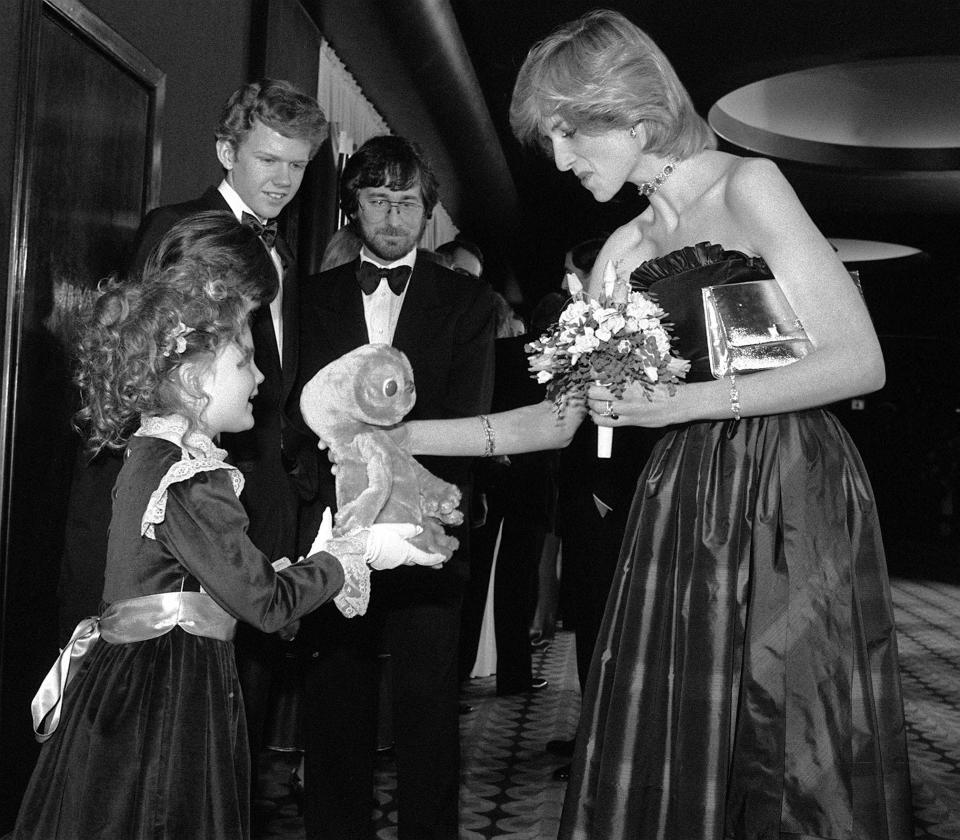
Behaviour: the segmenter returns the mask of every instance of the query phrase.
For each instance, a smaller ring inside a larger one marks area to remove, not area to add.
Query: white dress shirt
[[[394,295],[385,279],[381,281],[377,289],[369,295],[362,293],[364,312],[369,342],[376,343],[392,344],[396,326],[406,293],[409,288],[409,281],[400,295]],[[387,263],[372,254],[363,246],[360,252],[361,262],[368,261],[379,267],[390,268],[403,265],[410,266],[412,275],[417,256],[416,247],[399,260]]]
[[[271,247],[269,252],[278,273],[279,281],[277,295],[269,306],[280,358],[282,366],[283,352],[283,325],[282,321],[283,273],[283,265],[280,256],[275,247]],[[225,178],[217,188],[239,221],[244,212],[251,214],[265,224],[270,220],[262,218],[251,210]]]

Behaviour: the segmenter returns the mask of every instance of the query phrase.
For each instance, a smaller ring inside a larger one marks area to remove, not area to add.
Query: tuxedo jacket
[[[406,419],[435,419],[471,416],[489,412],[493,390],[494,358],[495,297],[489,283],[460,275],[421,256],[415,262],[391,344],[406,354],[412,364],[417,401]],[[369,343],[361,292],[356,277],[360,258],[306,279],[301,290],[301,326],[300,373],[301,387],[322,367],[358,346]],[[459,561],[467,560],[468,528],[450,529],[461,540],[461,548],[442,572],[410,568],[390,572],[389,589],[399,593],[421,587],[431,590],[451,573],[461,579],[467,571]],[[447,481],[457,484],[464,493],[463,510],[468,511],[472,459],[426,456],[417,458],[427,469]],[[319,465],[322,503],[335,507],[334,481],[326,458],[321,456]],[[386,582],[378,583],[382,593]],[[479,421],[476,434],[482,435]]]

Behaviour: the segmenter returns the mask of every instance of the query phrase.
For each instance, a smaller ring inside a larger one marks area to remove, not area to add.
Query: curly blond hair
[[[194,430],[205,400],[199,381],[220,348],[239,338],[247,323],[248,315],[262,299],[270,300],[276,290],[276,271],[257,234],[226,213],[203,213],[180,222],[168,232],[138,278],[109,281],[82,319],[78,340],[78,365],[75,377],[83,403],[74,420],[86,434],[88,447],[95,452],[104,448],[121,449],[144,415],[182,414]],[[273,285],[263,278],[273,275]]]

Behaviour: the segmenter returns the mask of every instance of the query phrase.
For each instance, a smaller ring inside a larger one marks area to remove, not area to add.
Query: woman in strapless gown
[[[592,663],[559,838],[694,840],[747,839],[905,840],[912,836],[909,776],[892,604],[872,490],[859,455],[843,427],[822,406],[882,387],[885,375],[879,344],[858,289],[775,165],[720,152],[669,63],[650,38],[619,13],[600,10],[566,25],[532,48],[518,76],[510,114],[516,136],[548,148],[560,170],[570,170],[602,202],[631,182],[649,199],[649,207],[609,238],[594,267],[590,290],[596,293],[608,261],[659,302],[673,326],[676,352],[691,361],[691,371],[675,396],[658,392],[651,401],[633,386],[619,399],[599,385],[588,391],[590,415],[597,424],[665,427],[665,432],[641,474]],[[812,353],[785,367],[717,380],[711,373],[702,299],[703,288],[755,280],[778,284],[810,337]]]
[[[648,37],[620,13],[600,9],[566,25],[532,48],[517,78],[510,115],[516,136],[550,151],[559,170],[571,170],[599,202],[609,200],[628,182],[649,198],[649,207],[609,237],[594,267],[589,290],[596,295],[607,261],[657,299],[672,324],[676,352],[691,361],[691,371],[674,396],[660,389],[649,399],[634,385],[619,398],[599,385],[588,390],[589,415],[598,425],[663,427],[664,434],[639,478],[619,563],[592,661],[560,830],[561,840],[816,840],[906,840],[912,836],[910,788],[893,611],[873,495],[859,455],[844,429],[823,406],[877,389],[885,382],[879,343],[858,289],[774,163],[721,153],[666,58]],[[718,380],[710,372],[701,289],[753,280],[777,283],[808,333],[812,352],[788,366]],[[416,453],[488,454],[559,445],[547,408],[541,406],[481,419],[409,424],[409,444]]]

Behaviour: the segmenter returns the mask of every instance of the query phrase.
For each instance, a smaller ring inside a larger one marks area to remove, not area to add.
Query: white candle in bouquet
[[[597,458],[607,459],[611,457],[613,428],[606,426],[597,426]]]
[[[612,301],[617,281],[617,273],[613,261],[608,261],[604,267],[602,279],[603,295],[607,306]],[[597,458],[607,459],[611,457],[613,429],[609,427],[597,426]]]

